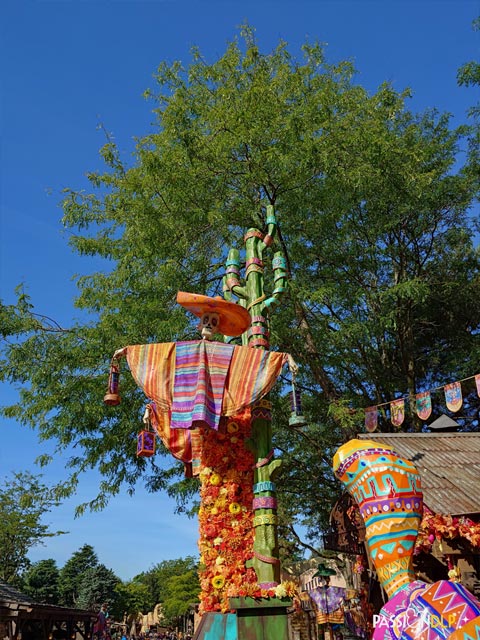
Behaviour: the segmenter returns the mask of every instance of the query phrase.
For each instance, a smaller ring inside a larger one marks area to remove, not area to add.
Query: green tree
[[[150,611],[155,607],[156,603],[147,584],[140,582],[136,579],[129,582],[119,582],[115,588],[115,596],[113,604],[110,608],[113,617],[117,620],[123,620],[126,614],[127,620],[131,621],[141,612],[145,614]]]
[[[151,134],[138,140],[133,162],[125,161],[111,136],[101,151],[107,169],[89,174],[93,192],[65,191],[63,224],[70,230],[73,251],[105,259],[105,270],[79,277],[77,307],[91,314],[91,320],[63,329],[33,310],[27,295],[20,289],[17,305],[0,307],[0,323],[5,339],[1,375],[5,381],[27,383],[18,404],[4,409],[4,414],[37,428],[42,438],[55,438],[61,448],[75,447],[68,464],[72,476],[60,495],[74,491],[80,472],[96,466],[105,478],[90,508],[101,508],[123,483],[132,491],[140,477],[150,490],[166,490],[178,496],[181,508],[196,489],[195,481],[177,480],[182,466],[135,458],[135,436],[146,399],[128,374],[121,374],[122,405],[108,408],[102,405],[109,359],[116,348],[128,344],[189,339],[195,335],[191,319],[174,303],[177,290],[220,294],[226,247],[242,247],[241,239],[247,227],[265,228],[266,205],[274,205],[280,225],[275,247],[284,251],[291,276],[290,290],[273,319],[271,343],[294,356],[301,368],[299,380],[309,424],[302,434],[287,429],[288,409],[280,387],[275,407],[275,445],[282,450],[283,468],[278,493],[287,521],[304,520],[314,540],[326,520],[336,487],[330,474],[331,453],[344,438],[361,427],[363,408],[476,373],[478,359],[479,293],[479,255],[473,244],[475,226],[468,214],[478,192],[478,172],[474,171],[475,156],[459,156],[462,143],[474,140],[468,128],[451,129],[448,116],[431,111],[418,115],[407,110],[408,91],[397,93],[386,83],[371,95],[355,82],[355,71],[350,63],[328,64],[321,45],[305,44],[301,60],[293,56],[283,42],[270,54],[261,53],[250,28],[244,28],[241,40],[232,42],[220,58],[209,64],[195,48],[189,66],[160,64],[154,89],[145,92],[154,102],[156,122]],[[420,428],[409,410],[405,428]],[[469,394],[469,407],[474,408],[477,401]],[[295,529],[284,530],[295,541]]]
[[[84,544],[78,551],[74,552],[69,560],[68,560],[60,571],[59,582],[61,602],[64,606],[76,607],[78,602],[85,575],[89,570],[97,568],[99,564],[97,555],[92,545]]]
[[[22,588],[24,592],[30,595],[36,602],[52,604],[59,604],[59,570],[54,559],[46,559],[33,563],[25,572],[22,577]]]
[[[35,546],[43,543],[44,539],[64,533],[60,531],[54,532],[50,531],[49,525],[42,522],[45,514],[58,504],[52,489],[41,482],[41,476],[35,476],[28,472],[13,473],[11,479],[5,478],[0,488],[0,579],[6,582],[14,584],[18,582],[23,571],[29,566],[28,553]]]
[[[472,121],[468,129],[470,134],[468,151],[469,155],[469,162],[466,169],[479,184],[480,181],[480,99],[469,109],[469,115]],[[457,75],[457,81],[460,86],[477,88],[477,96],[480,83],[480,64],[477,60],[473,60],[466,63],[459,68]],[[480,32],[480,16],[473,21],[473,29]]]
[[[174,575],[167,579],[165,586],[165,595],[162,605],[162,609],[167,624],[173,626],[177,621],[188,613],[192,605],[198,603],[200,587],[196,568],[193,568],[179,575]]]
[[[155,565],[148,571],[142,573],[135,577],[135,581],[148,587],[152,601],[156,604],[161,603],[163,608],[169,611],[169,616],[177,617],[184,614],[188,609],[189,603],[197,601],[200,589],[197,572],[197,560],[191,556],[184,558],[163,561]],[[181,597],[185,598],[183,604],[188,608],[184,611],[178,612],[176,601]]]
[[[121,582],[111,569],[102,564],[96,564],[98,565],[87,568],[82,575],[78,591],[78,597],[75,604],[79,608],[98,611],[103,603],[107,603],[109,607],[115,602],[117,595],[116,586]]]

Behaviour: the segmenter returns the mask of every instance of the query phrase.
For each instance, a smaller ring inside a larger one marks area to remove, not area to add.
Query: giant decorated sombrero
[[[211,297],[203,295],[179,291],[177,294],[177,302],[196,316],[201,318],[204,313],[213,312],[219,314],[219,332],[224,335],[229,336],[239,336],[249,328],[251,321],[250,315],[246,309],[238,304],[227,301],[220,297]]]

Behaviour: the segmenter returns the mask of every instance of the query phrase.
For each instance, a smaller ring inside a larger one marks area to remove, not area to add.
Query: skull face
[[[203,339],[212,340],[214,335],[220,331],[218,331],[219,321],[219,314],[215,312],[207,312],[202,315],[199,327]]]

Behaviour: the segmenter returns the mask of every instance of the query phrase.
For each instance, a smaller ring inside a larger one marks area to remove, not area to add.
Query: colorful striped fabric
[[[288,354],[280,352],[268,352],[264,350],[246,347],[235,347],[226,384],[223,400],[222,415],[229,416],[235,415],[263,397],[270,391],[280,374],[282,369],[288,358]]]
[[[146,406],[150,409],[150,416],[151,424],[165,446],[175,458],[181,461],[185,464],[192,464],[192,471],[194,476],[199,474],[202,454],[202,433],[200,429],[171,429],[169,413],[158,411],[154,402]]]
[[[169,413],[158,411],[155,403],[151,403],[147,406],[150,410],[150,420],[152,426],[159,436],[165,446],[175,458],[189,464],[192,460],[192,447],[190,430],[185,429],[171,430],[170,423]]]
[[[180,342],[176,344],[175,378],[174,382],[171,421],[171,428],[189,428],[197,422],[202,422],[214,429],[218,430],[222,409],[222,403],[227,375],[235,346],[223,343],[202,340],[191,342]]]
[[[154,400],[158,411],[170,411],[175,367],[175,343],[164,343],[128,346],[126,355],[128,364],[132,374],[138,386],[142,388],[148,398]]]
[[[202,421],[217,429],[220,416],[234,416],[264,397],[274,385],[289,355],[279,352],[268,352],[260,349],[203,341],[127,346],[127,361],[135,381],[143,390],[148,398],[155,402],[157,414],[164,412],[163,421],[168,419],[170,428],[191,428],[193,422]]]

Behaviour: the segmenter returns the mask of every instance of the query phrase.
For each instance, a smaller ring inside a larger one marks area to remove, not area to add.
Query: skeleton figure
[[[198,329],[201,331],[202,339],[207,340],[212,340],[215,334],[219,332],[218,328],[219,324],[219,314],[215,312],[206,312],[201,316],[201,320]]]

